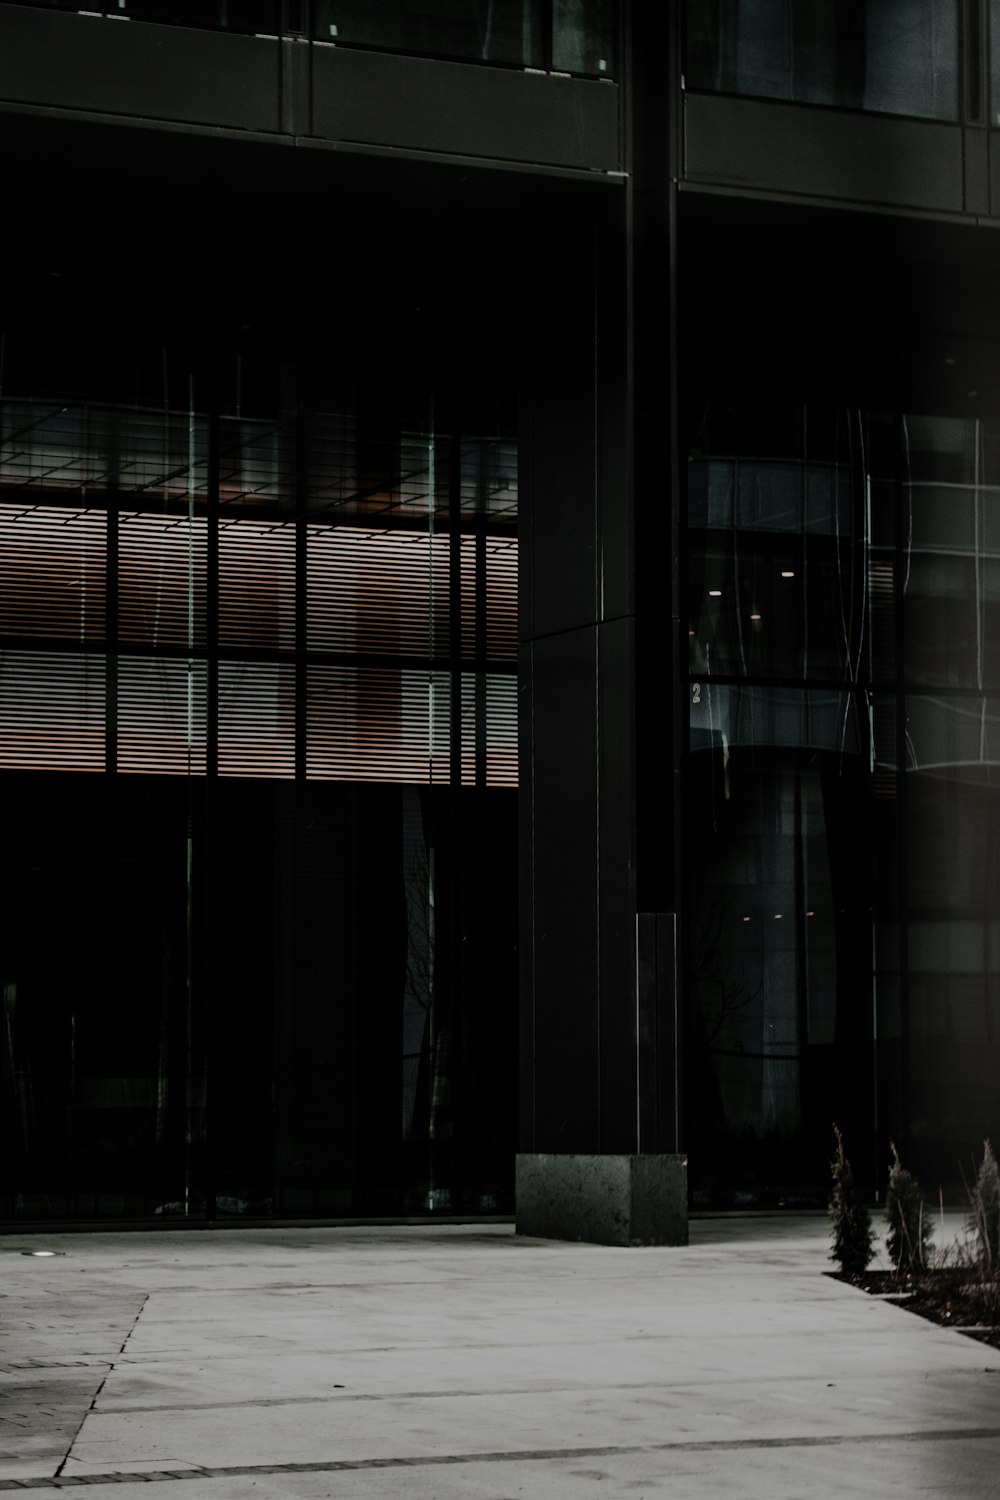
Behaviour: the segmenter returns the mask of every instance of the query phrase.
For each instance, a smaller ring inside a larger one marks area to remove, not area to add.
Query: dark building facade
[[[1000,208],[1000,8],[971,0],[851,0],[851,4],[710,0],[651,7],[599,0],[382,0],[125,0],[87,10],[61,3],[0,4],[0,145],[10,194],[0,282],[0,794],[4,800],[2,1220],[9,1223],[513,1213],[516,1155],[536,1173],[577,1157],[576,1194],[602,1196],[615,1163],[686,1161],[694,1206],[822,1202],[834,1119],[870,1193],[880,1190],[891,1138],[927,1185],[953,1192],[976,1144],[1000,1133],[1000,825],[993,790],[999,754],[1000,314],[994,251]]]

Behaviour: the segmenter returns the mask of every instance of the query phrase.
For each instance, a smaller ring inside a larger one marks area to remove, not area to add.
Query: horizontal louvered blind
[[[118,626],[120,639],[127,643],[201,647],[205,640],[206,613],[207,523],[203,517],[172,514],[125,512],[119,516],[119,599]]]
[[[870,565],[871,672],[876,681],[892,681],[895,676],[897,648],[895,580],[895,569],[892,561],[873,559]]]
[[[874,752],[873,789],[877,797],[893,799],[896,795],[898,756],[897,746],[896,697],[890,693],[878,693],[870,703],[871,725]]]
[[[517,652],[517,585],[518,555],[516,538],[483,535],[462,535],[461,542],[461,635],[463,661],[469,661],[480,655],[492,662],[515,661]],[[476,603],[480,586],[485,588],[485,641],[479,641]]]
[[[449,565],[450,543],[446,536],[430,537],[426,533],[385,529],[310,526],[308,532],[307,637],[309,650],[427,657],[447,654],[450,593]]]
[[[293,663],[251,663],[225,660],[219,663],[218,770],[220,775],[292,778],[295,773],[295,668]]]
[[[516,744],[516,695],[512,678],[494,669],[516,660],[517,545],[508,530],[517,506],[516,444],[507,439],[431,435],[393,421],[319,412],[270,421],[219,416],[209,474],[209,419],[191,412],[9,399],[0,403],[0,639],[8,642],[0,688],[6,733],[0,764],[161,774],[290,777],[433,784],[451,780],[452,725],[461,720],[461,780],[478,785],[511,785]],[[109,657],[69,649],[108,643]],[[464,677],[453,658],[459,621]],[[213,712],[206,697],[210,680],[219,692]]]
[[[317,779],[446,784],[450,774],[450,680],[449,673],[420,670],[344,667],[315,663],[308,668],[306,741],[307,745],[307,777]]]
[[[23,505],[8,502],[0,504],[0,633],[6,636],[92,641],[105,635],[107,519],[104,511],[52,505]]]
[[[517,652],[517,599],[518,553],[516,539],[488,537],[486,541],[486,656],[492,662],[516,661]]]
[[[517,786],[517,677],[513,674],[465,672],[461,674],[462,785]]]
[[[105,767],[106,664],[103,654],[9,650],[0,652],[0,767],[13,768],[104,771]]]
[[[157,656],[143,657],[122,655],[117,662],[117,769],[124,773],[204,775],[206,767],[207,672],[205,662]]]
[[[295,530],[292,522],[267,522],[223,517],[219,525],[219,643],[224,647],[291,649],[295,644]]]
[[[461,654],[464,661],[472,661],[476,655],[477,628],[476,613],[477,583],[477,537],[463,534],[460,538],[460,626]]]

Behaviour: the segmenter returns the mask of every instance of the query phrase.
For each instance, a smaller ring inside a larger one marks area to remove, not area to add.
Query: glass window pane
[[[864,84],[860,107],[869,110],[940,119],[956,119],[958,111],[958,20],[955,0],[878,0],[878,4],[870,1],[864,8]]]
[[[686,1060],[695,1201],[737,1204],[764,1201],[775,1180],[822,1192],[824,1143],[832,1115],[866,1118],[868,1063],[872,990],[863,980],[871,955],[872,899],[862,872],[869,868],[870,827],[864,757],[817,745],[810,727],[810,707],[802,694],[796,715],[791,694],[755,692],[760,720],[754,738],[692,753],[685,803],[690,910],[690,1019]]]
[[[432,0],[420,6],[399,5],[398,0],[316,0],[313,32],[317,40],[444,58],[522,66],[541,66],[543,62],[541,43],[541,7],[533,0]]]
[[[787,0],[688,0],[686,76],[689,87],[937,119],[955,119],[958,113],[958,15],[955,0],[822,0],[796,5]]]
[[[905,813],[908,915],[906,936],[909,977],[909,1091],[914,1133],[929,1167],[945,1182],[955,1175],[955,1162],[983,1132],[982,1121],[994,1118],[995,1077],[1000,1061],[1000,928],[996,915],[1000,907],[1000,798],[1000,700],[971,696],[927,697],[912,695],[907,698],[907,763]]]
[[[219,29],[251,34],[277,35],[279,25],[279,6],[276,0],[116,0],[104,0],[103,10],[128,16],[132,19],[208,29]]]
[[[126,17],[131,20],[232,31],[248,34],[276,35],[279,27],[279,0],[95,0],[86,7],[81,0],[22,0],[22,3],[38,8],[65,10],[75,12],[86,10],[93,13]]]
[[[719,459],[689,464],[689,670],[724,675],[794,677],[849,677],[855,672],[860,645],[863,552],[856,537],[856,502],[848,466]]]
[[[903,455],[902,519],[904,555],[901,561],[906,678],[912,683],[978,688],[1000,685],[1000,490],[985,482],[995,479],[996,432],[978,421],[908,416],[902,423]]]
[[[616,0],[552,0],[552,67],[559,71],[600,76],[613,74],[616,68],[615,53]]]

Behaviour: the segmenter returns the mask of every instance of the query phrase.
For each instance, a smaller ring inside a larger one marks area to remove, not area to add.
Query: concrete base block
[[[687,1191],[687,1158],[680,1155],[583,1155],[521,1153],[516,1158],[516,1229],[518,1234],[619,1246],[682,1245],[688,1244]]]

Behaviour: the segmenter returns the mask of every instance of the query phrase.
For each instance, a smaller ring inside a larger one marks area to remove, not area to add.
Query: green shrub
[[[890,1169],[886,1201],[886,1218],[889,1230],[886,1243],[891,1262],[898,1273],[918,1271],[926,1268],[933,1231],[921,1188],[913,1175],[902,1166],[895,1144],[890,1142],[893,1158]]]
[[[828,1209],[833,1245],[830,1257],[838,1262],[844,1275],[859,1275],[865,1271],[874,1253],[875,1236],[870,1215],[862,1200],[853,1176],[853,1172],[844,1150],[843,1136],[838,1126],[833,1126],[838,1150],[831,1164],[833,1187]]]

